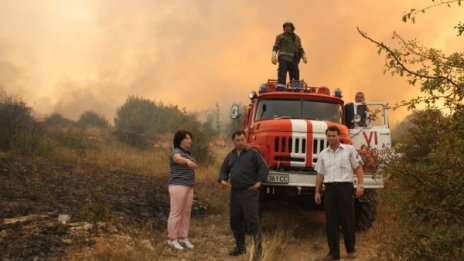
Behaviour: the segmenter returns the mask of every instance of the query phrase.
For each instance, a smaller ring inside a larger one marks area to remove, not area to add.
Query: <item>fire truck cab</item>
[[[250,102],[244,120],[244,130],[246,134],[248,146],[255,148],[259,151],[270,167],[269,177],[262,190],[262,201],[284,200],[296,202],[305,207],[317,208],[314,202],[314,197],[316,174],[314,168],[317,161],[319,152],[328,146],[325,133],[327,127],[335,125],[341,130],[340,139],[342,143],[353,144],[356,148],[370,152],[368,159],[387,152],[391,145],[388,118],[387,104],[382,102],[362,104],[344,103],[339,88],[331,95],[330,89],[326,87],[310,87],[303,81],[294,81],[286,85],[280,85],[274,80],[269,80],[261,85],[258,92],[252,91],[249,96]],[[376,195],[375,190],[383,187],[383,179],[375,172],[365,168],[364,183],[367,195],[356,202],[357,226],[360,231],[369,228],[375,220],[376,210]],[[356,187],[356,176],[354,177]]]

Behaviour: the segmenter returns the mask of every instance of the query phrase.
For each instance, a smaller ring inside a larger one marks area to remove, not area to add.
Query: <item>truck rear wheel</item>
[[[355,201],[355,213],[356,231],[364,231],[368,229],[372,226],[376,219],[377,205],[377,192],[374,190],[366,190],[363,196]]]

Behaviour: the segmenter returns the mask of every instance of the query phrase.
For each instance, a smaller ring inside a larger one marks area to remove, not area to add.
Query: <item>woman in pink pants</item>
[[[190,217],[193,200],[193,190],[195,179],[195,174],[194,170],[197,166],[194,159],[190,153],[190,151],[192,140],[192,134],[187,131],[177,131],[174,136],[173,142],[174,144],[174,148],[170,155],[170,175],[169,184],[170,206],[170,212],[167,225],[168,235],[168,244],[174,248],[180,250],[187,248],[194,248],[193,244],[189,241],[188,236]]]

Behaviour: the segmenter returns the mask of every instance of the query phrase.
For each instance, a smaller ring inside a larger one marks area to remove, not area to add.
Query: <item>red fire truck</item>
[[[248,146],[258,149],[270,167],[269,177],[262,190],[262,202],[267,206],[266,202],[278,200],[293,201],[305,207],[312,208],[317,208],[314,199],[316,173],[314,169],[320,151],[327,147],[325,132],[328,126],[336,125],[341,131],[340,139],[342,143],[352,144],[360,150],[365,162],[365,173],[364,177],[365,195],[356,201],[356,210],[357,230],[366,230],[374,223],[376,216],[376,190],[383,187],[383,179],[378,173],[378,168],[375,159],[389,153],[391,142],[388,118],[387,103],[381,102],[371,102],[363,104],[344,103],[339,88],[332,95],[330,89],[326,87],[310,87],[303,81],[294,81],[286,85],[280,85],[274,80],[269,80],[261,85],[258,92],[252,91],[249,95],[250,103],[244,117],[244,129],[246,133]],[[233,106],[231,113],[232,118],[238,118],[240,114],[237,106]],[[354,177],[356,187],[356,176]]]

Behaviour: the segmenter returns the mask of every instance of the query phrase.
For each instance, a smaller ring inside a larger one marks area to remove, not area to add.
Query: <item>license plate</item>
[[[285,174],[270,174],[268,177],[267,182],[270,183],[277,183],[288,184],[289,182],[289,176]]]

